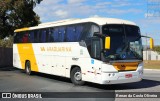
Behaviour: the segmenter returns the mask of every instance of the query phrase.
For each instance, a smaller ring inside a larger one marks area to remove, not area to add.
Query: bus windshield
[[[104,56],[107,60],[111,61],[116,60],[133,60],[137,59],[138,60],[142,60],[142,45],[140,31],[139,27],[131,25],[125,25],[123,24],[119,25],[116,24],[112,25],[106,25],[102,27],[102,31],[105,36],[110,36],[111,40],[111,46],[110,50],[108,50],[104,51]]]

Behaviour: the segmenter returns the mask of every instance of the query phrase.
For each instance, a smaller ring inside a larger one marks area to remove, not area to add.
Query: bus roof
[[[18,32],[30,30],[39,29],[50,27],[59,26],[74,24],[89,22],[91,22],[95,23],[99,25],[114,24],[122,24],[133,25],[137,25],[133,22],[129,21],[120,19],[113,18],[109,18],[95,17],[91,17],[93,18],[79,19],[69,19],[63,20],[52,22],[39,24],[38,26],[31,27],[27,28],[23,28],[15,30],[14,32]]]

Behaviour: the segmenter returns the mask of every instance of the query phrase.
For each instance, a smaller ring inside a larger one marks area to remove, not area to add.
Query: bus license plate
[[[127,74],[126,73],[125,78],[131,78],[132,76],[132,74]]]

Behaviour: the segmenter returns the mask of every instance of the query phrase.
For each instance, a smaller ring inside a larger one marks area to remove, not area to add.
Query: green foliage
[[[9,35],[11,36],[4,38],[6,39],[1,39],[0,42],[0,47],[7,47],[12,48],[13,46],[13,36]]]
[[[153,49],[153,51],[155,51],[160,54],[160,46],[155,46]]]
[[[13,35],[15,29],[25,27],[34,26],[38,24],[39,22],[40,24],[39,17],[33,10],[37,3],[39,3],[43,0],[0,0],[0,39],[3,38],[7,37],[5,36]]]

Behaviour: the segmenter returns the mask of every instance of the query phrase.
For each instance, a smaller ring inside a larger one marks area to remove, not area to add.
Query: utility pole
[[[147,37],[146,39],[146,62],[148,60],[147,57]],[[147,32],[146,35],[147,36]]]

